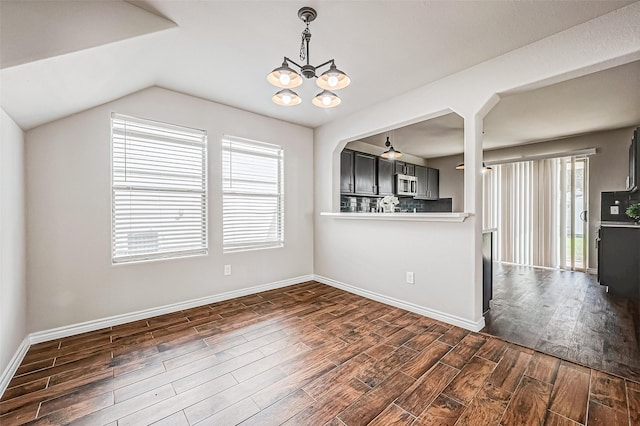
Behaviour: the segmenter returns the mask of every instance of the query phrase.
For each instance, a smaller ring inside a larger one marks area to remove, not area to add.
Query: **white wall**
[[[501,56],[466,70],[316,129],[314,154],[316,199],[314,269],[317,275],[426,308],[450,314],[476,325],[482,325],[481,292],[481,148],[482,120],[487,111],[497,100],[496,94],[519,88],[532,89],[629,62],[640,57],[640,2]],[[320,212],[339,211],[339,153],[345,143],[365,135],[423,120],[440,114],[449,108],[465,118],[465,195],[464,210],[472,214],[464,223],[373,221],[352,219],[345,220],[319,215]],[[406,270],[415,272],[416,285],[411,286],[404,283]]]
[[[313,135],[310,129],[159,88],[151,88],[96,108],[29,130],[26,135],[27,240],[29,315],[29,331],[38,331],[131,312],[312,274],[313,248],[312,216],[313,208]],[[110,159],[110,112],[129,115],[202,129],[208,131],[209,181],[209,252],[207,256],[112,266],[110,250],[111,214]],[[279,144],[285,151],[285,248],[222,254],[221,138],[224,134]],[[232,276],[223,276],[223,264],[232,264]]]
[[[5,370],[14,354],[27,334],[27,302],[25,280],[25,227],[24,214],[25,208],[24,191],[24,139],[23,132],[11,118],[0,107],[0,265],[0,373]]]

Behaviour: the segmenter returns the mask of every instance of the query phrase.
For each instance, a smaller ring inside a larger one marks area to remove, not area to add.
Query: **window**
[[[223,252],[280,247],[283,247],[283,151],[280,146],[225,136],[223,142]]]
[[[207,167],[206,132],[178,126],[120,115],[112,113],[112,262],[118,263],[154,259],[179,257],[207,253]]]

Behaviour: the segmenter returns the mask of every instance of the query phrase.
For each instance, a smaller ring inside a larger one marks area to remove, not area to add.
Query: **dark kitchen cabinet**
[[[427,199],[439,199],[439,170],[431,168],[427,168]]]
[[[355,193],[362,195],[377,195],[376,172],[376,156],[358,152],[354,152],[354,179]]]
[[[415,165],[415,175],[417,178],[417,195],[413,198],[420,199],[437,200],[439,197],[439,170],[431,168]]]
[[[395,161],[395,173],[398,174],[402,174],[410,176],[416,176],[416,166],[413,164],[406,163],[401,161]]]
[[[340,175],[340,192],[344,194],[350,194],[354,193],[355,189],[354,182],[354,151],[347,150],[343,150],[341,154]]]
[[[608,286],[609,293],[630,298],[638,298],[640,294],[640,261],[640,228],[634,227],[625,227],[603,226],[599,230],[599,234],[597,242],[598,254],[598,280],[600,284]]]
[[[387,195],[394,195],[394,172],[395,166],[394,161],[379,157],[377,160],[378,161],[377,170],[378,182],[377,180],[378,190],[378,195],[384,196]]]
[[[628,190],[632,192],[637,191],[640,186],[640,128],[636,128],[634,132],[630,147],[629,148],[629,185]]]

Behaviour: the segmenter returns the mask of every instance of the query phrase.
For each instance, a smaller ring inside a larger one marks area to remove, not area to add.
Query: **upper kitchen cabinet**
[[[341,194],[354,195],[377,195],[377,156],[345,149],[341,152],[340,177],[340,190]]]
[[[354,183],[354,151],[344,149],[341,154],[340,169],[340,192],[344,194],[353,194],[355,190]]]
[[[376,157],[375,156],[358,152],[354,152],[354,177],[355,193],[362,195],[377,195]]]
[[[414,198],[418,199],[437,200],[439,197],[439,170],[427,167],[417,166],[416,164],[415,169],[415,175],[417,178],[417,194]]]
[[[395,164],[395,172],[396,174],[400,174],[412,176],[416,176],[415,166],[414,164],[410,164],[402,161],[397,161],[396,159]]]
[[[394,195],[394,173],[395,161],[379,157],[377,160],[378,162],[378,168],[377,172],[378,176],[378,195],[384,196],[389,195]]]

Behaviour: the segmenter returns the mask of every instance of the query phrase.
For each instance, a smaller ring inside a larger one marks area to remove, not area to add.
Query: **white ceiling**
[[[575,135],[634,126],[640,126],[640,60],[631,63],[534,90],[518,93],[505,94],[484,120],[483,148],[487,150],[563,138]],[[388,133],[395,149],[420,157],[429,158],[459,154],[463,152],[464,123],[462,118],[453,112],[442,116],[398,129]],[[363,142],[382,147],[386,140],[387,132],[361,139]]]
[[[633,1],[439,1],[181,1],[147,0],[129,2],[154,14],[146,16],[120,0],[79,2],[64,0],[25,1],[1,0],[0,5],[1,25],[0,62],[0,105],[25,130],[155,85],[306,126],[315,127],[405,92],[627,5]],[[301,6],[315,7],[319,16],[311,25],[311,63],[316,65],[332,58],[352,79],[352,85],[339,92],[343,102],[339,107],[327,110],[311,106],[310,99],[320,90],[308,80],[298,89],[304,104],[290,108],[274,105],[270,98],[277,89],[267,83],[266,74],[281,63],[285,55],[296,61],[303,24],[296,15]]]

